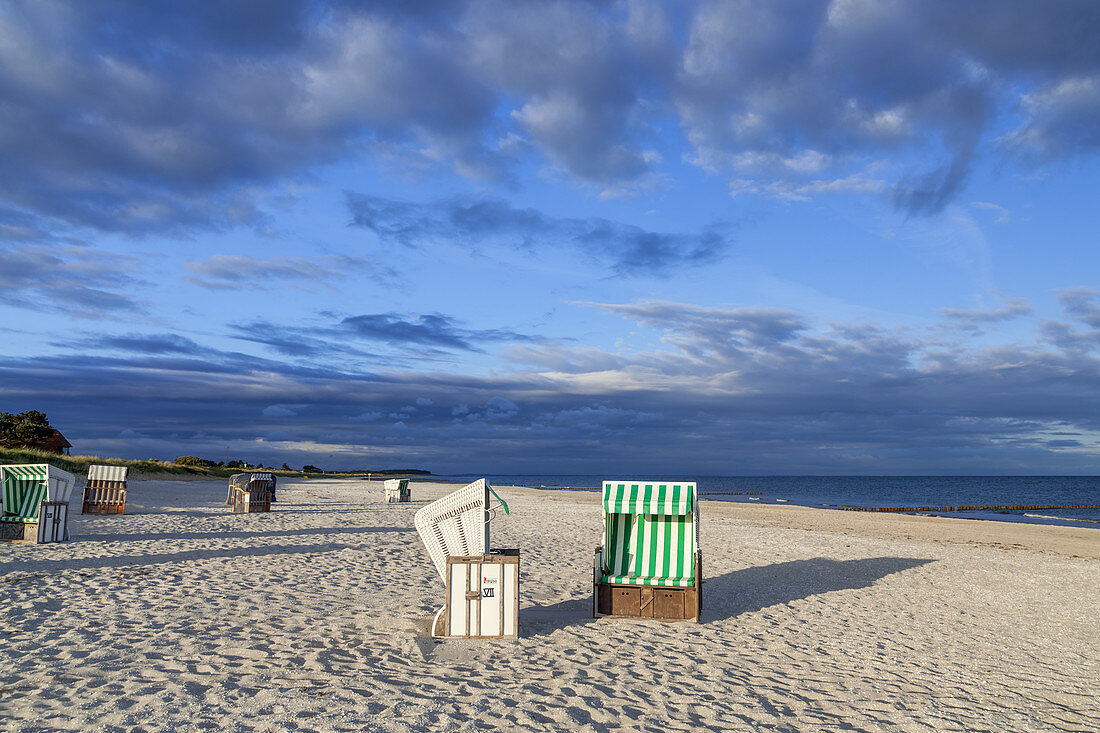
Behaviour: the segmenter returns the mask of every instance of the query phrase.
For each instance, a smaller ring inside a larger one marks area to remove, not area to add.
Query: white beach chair
[[[83,492],[82,514],[123,514],[126,500],[128,467],[122,466],[90,465]]]
[[[48,464],[0,465],[0,484],[2,488],[2,506],[0,510],[0,540],[44,543],[68,540],[67,520],[70,497],[77,479],[73,474]]]
[[[432,634],[438,636],[449,635],[452,626],[445,615],[449,608],[463,611],[467,633],[455,635],[474,636],[515,636],[518,628],[518,603],[508,609],[508,619],[504,618],[502,606],[500,623],[489,630],[482,627],[480,611],[475,609],[477,633],[470,633],[470,601],[480,605],[480,597],[502,601],[513,594],[518,598],[518,551],[499,551],[490,558],[489,526],[499,508],[508,514],[508,506],[484,479],[480,479],[423,507],[414,514],[414,524],[435,566],[446,586],[448,603],[436,613],[432,626]],[[491,576],[494,583],[500,583],[495,595],[468,588],[468,584]],[[468,576],[460,591],[454,580],[461,575]],[[478,568],[473,572],[477,577],[470,576],[467,566]],[[461,571],[452,571],[448,568],[461,565]],[[456,591],[463,598],[451,598]]]
[[[409,502],[411,498],[408,479],[391,479],[384,482],[384,498],[387,503],[392,503]]]

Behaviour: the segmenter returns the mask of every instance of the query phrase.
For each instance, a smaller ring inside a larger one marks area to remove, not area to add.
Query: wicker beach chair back
[[[441,577],[446,578],[446,564],[448,556],[462,556],[485,555],[489,548],[489,524],[494,517],[497,509],[502,508],[508,513],[507,504],[498,496],[485,479],[480,479],[427,505],[415,513],[414,524],[427,550]]]

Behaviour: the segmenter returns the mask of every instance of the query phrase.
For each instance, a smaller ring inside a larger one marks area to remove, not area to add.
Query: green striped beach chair
[[[63,541],[68,539],[67,523],[69,498],[76,481],[75,475],[47,464],[0,465],[0,540],[13,541],[28,541],[40,543]]]
[[[702,603],[702,571],[699,544],[699,508],[695,482],[616,480],[603,482],[604,531],[602,544],[595,550],[593,583],[593,616],[605,615],[668,619],[692,619],[698,622]]]

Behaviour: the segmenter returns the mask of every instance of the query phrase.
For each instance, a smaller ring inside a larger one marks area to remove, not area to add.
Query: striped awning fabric
[[[607,568],[602,582],[680,587],[692,586],[694,578],[694,537],[692,516],[674,516],[646,514],[629,515],[620,513],[607,515],[606,536]]]
[[[652,482],[630,481],[604,481],[603,486],[603,501],[605,512],[612,514],[654,515],[681,516],[691,514],[697,486],[692,482]]]
[[[18,465],[0,466],[0,470],[6,476],[11,476],[17,479],[24,480],[46,480],[48,473],[48,465],[42,464],[40,465]]]
[[[88,471],[88,480],[119,481],[125,482],[127,479],[128,467],[124,466],[90,465]]]

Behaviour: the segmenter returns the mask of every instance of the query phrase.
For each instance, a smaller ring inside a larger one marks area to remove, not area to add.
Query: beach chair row
[[[695,482],[618,480],[602,482],[603,536],[593,558],[593,615],[698,620],[702,605],[702,565],[699,538],[699,504]],[[508,505],[483,478],[417,510],[413,522],[446,586],[446,602],[433,621],[433,633],[440,635],[485,636],[514,636],[518,631],[519,550],[490,548],[489,525],[500,509],[508,514]],[[68,540],[68,500],[76,484],[75,475],[48,464],[0,465],[0,540],[46,543]],[[117,466],[91,466],[84,487],[82,513],[122,514],[125,506],[127,468]],[[252,471],[231,476],[226,502],[237,513],[265,512],[276,499],[276,476]],[[406,479],[385,481],[385,501],[409,501],[411,496]]]
[[[68,537],[69,500],[77,482],[75,475],[49,464],[0,465],[0,540],[45,543],[65,541]],[[91,465],[85,480],[81,513],[90,514],[122,514],[125,508],[127,467]]]
[[[593,558],[592,616],[617,616],[671,620],[699,620],[702,607],[702,556],[700,548],[698,492],[695,482],[618,480],[602,482],[603,536]],[[445,586],[444,603],[431,623],[434,636],[509,637],[518,635],[519,550],[490,548],[489,525],[500,509],[508,514],[508,505],[483,478],[429,504],[417,511],[413,522]]]

